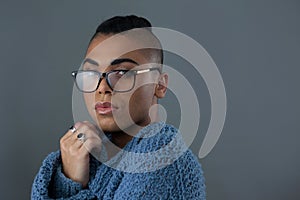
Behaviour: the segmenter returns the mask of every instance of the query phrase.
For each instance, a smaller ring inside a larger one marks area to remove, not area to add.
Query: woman
[[[185,145],[177,129],[158,120],[157,113],[157,100],[165,96],[167,90],[168,76],[162,72],[163,54],[160,43],[151,31],[151,23],[143,18],[135,16],[112,17],[100,24],[90,42],[80,70],[72,72],[77,87],[83,94],[85,105],[94,122],[83,121],[78,122],[67,131],[60,141],[60,150],[49,155],[44,161],[34,181],[32,189],[32,199],[126,199],[205,199],[205,190],[204,179],[201,167],[196,158]]]

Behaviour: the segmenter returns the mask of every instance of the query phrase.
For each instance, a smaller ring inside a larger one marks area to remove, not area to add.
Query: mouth
[[[117,109],[118,108],[114,106],[109,102],[97,102],[95,105],[95,109],[97,113],[101,115],[105,115],[112,114],[112,111]]]

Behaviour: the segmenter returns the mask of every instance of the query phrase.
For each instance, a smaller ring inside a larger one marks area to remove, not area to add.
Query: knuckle
[[[80,159],[84,159],[88,158],[89,154],[88,150],[87,152],[85,148],[81,148],[80,150],[79,148],[76,156],[76,158]]]
[[[90,140],[92,139],[88,140],[85,142],[85,147],[90,151],[94,149],[100,148],[101,146],[101,141],[99,140]]]
[[[70,146],[69,148],[69,152],[71,156],[75,156],[76,157],[77,156],[79,152],[78,153],[78,148],[77,148],[74,146]]]
[[[92,140],[87,140],[84,144],[86,148],[90,149],[92,146],[92,142],[93,144]]]
[[[76,129],[80,128],[82,126],[82,122],[76,122],[74,125]]]
[[[65,141],[64,138],[61,138],[59,142],[60,144],[60,146],[64,146]]]

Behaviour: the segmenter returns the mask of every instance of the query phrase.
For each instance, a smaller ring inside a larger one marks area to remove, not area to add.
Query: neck
[[[113,144],[114,145],[110,145],[106,146],[107,150],[108,156],[109,159],[115,156],[118,152],[125,147],[127,143],[131,141],[134,135],[136,135],[141,128],[138,129],[136,129],[133,133],[132,129],[130,132],[128,129],[125,131],[114,132],[110,132],[112,138],[111,141]],[[118,148],[115,147],[117,146]],[[129,133],[131,134],[128,134]]]
[[[124,132],[113,132],[115,133],[111,133],[112,137],[112,142],[120,148],[124,148],[127,143],[134,137]]]
[[[143,125],[140,124],[139,126],[134,125],[128,128],[124,131],[112,132],[110,132],[111,138],[111,142],[115,145],[110,145],[106,146],[109,159],[116,155],[119,151],[125,147],[127,143],[131,141],[132,139],[141,129],[151,123],[147,123]],[[115,147],[117,146],[118,148]]]
[[[124,148],[127,143],[132,140],[133,137],[140,131],[143,126],[138,126],[134,125],[132,126],[127,128],[126,130],[122,131],[115,132],[111,132],[112,140],[112,142],[120,148]]]

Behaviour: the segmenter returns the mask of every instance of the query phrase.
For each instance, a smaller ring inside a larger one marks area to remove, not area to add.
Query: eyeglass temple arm
[[[148,68],[150,69],[146,69],[138,70],[137,69],[136,74],[140,74],[152,71],[157,70],[161,73],[160,69],[158,68]]]

